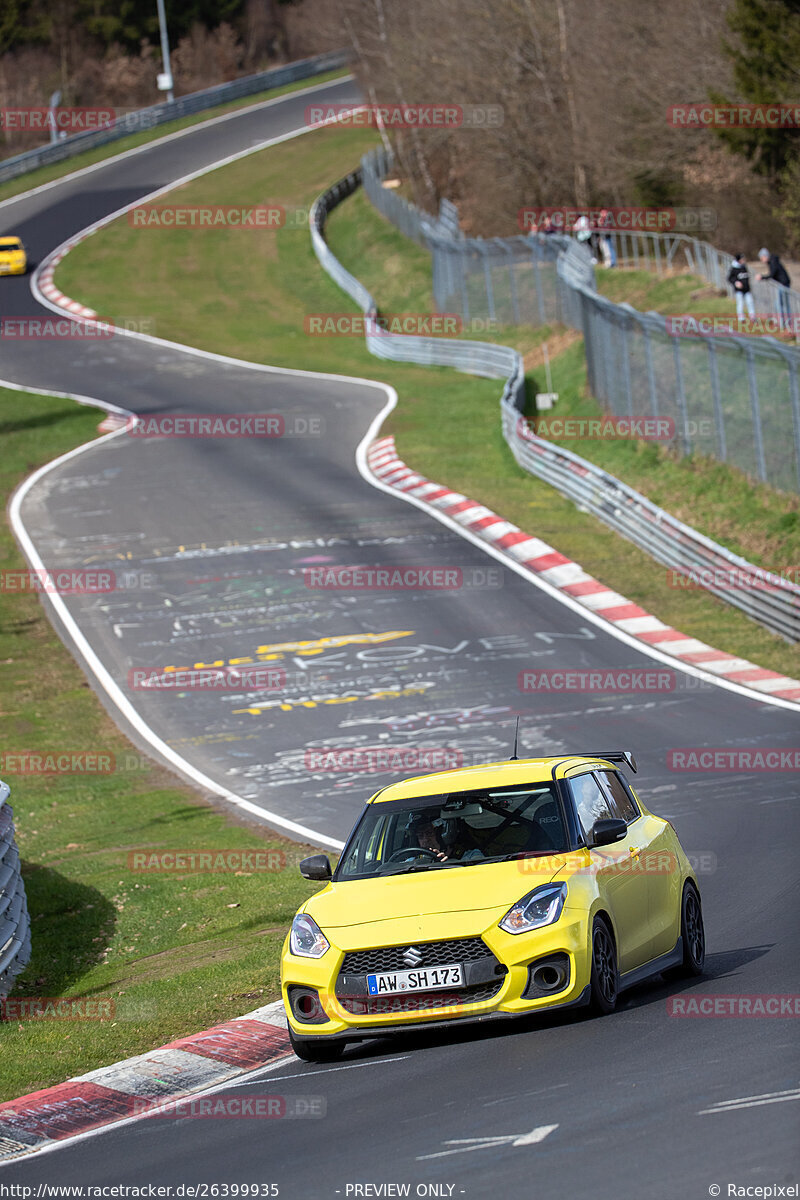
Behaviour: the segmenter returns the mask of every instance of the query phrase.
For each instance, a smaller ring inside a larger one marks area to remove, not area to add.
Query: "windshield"
[[[474,866],[518,856],[545,855],[567,851],[567,837],[561,806],[551,782],[520,787],[465,792],[372,804],[368,807],[337,869],[336,880],[360,879],[416,871]]]
[[[18,251],[22,249],[22,245],[19,239],[7,239],[0,242],[0,252]]]

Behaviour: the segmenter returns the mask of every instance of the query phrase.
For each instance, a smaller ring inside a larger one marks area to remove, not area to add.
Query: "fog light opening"
[[[544,991],[550,992],[558,990],[563,987],[566,980],[566,971],[562,967],[551,964],[547,964],[539,967],[534,970],[532,978],[537,987]]]

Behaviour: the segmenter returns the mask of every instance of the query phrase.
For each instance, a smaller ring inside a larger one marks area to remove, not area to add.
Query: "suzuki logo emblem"
[[[410,967],[417,967],[421,962],[423,958],[422,952],[417,948],[412,946],[405,951],[402,956],[405,963]]]

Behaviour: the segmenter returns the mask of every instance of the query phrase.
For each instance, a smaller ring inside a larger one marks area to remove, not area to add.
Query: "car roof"
[[[15,235],[7,235],[5,236],[0,236],[0,246],[1,246],[13,243],[19,243],[21,240],[21,238]]]
[[[588,768],[600,764],[607,768],[615,769],[612,762],[595,756],[575,755],[559,755],[540,758],[522,759],[484,764],[477,767],[444,771],[411,778],[389,785],[371,797],[368,803],[375,803],[488,788],[496,788],[516,785],[546,783],[552,780],[555,768],[562,766],[584,766]]]

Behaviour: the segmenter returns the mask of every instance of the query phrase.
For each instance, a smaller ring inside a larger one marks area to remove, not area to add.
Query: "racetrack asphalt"
[[[393,775],[312,771],[306,753],[314,747],[448,747],[470,763],[505,757],[520,713],[522,755],[632,747],[641,765],[635,783],[652,809],[669,818],[700,867],[709,949],[707,976],[684,994],[744,995],[797,993],[797,783],[791,774],[670,772],[666,754],[675,747],[788,748],[798,745],[797,715],[678,675],[670,691],[629,695],[519,693],[516,677],[525,667],[653,668],[652,662],[416,509],[371,487],[355,469],[354,450],[387,400],[380,386],[252,369],[146,341],[117,337],[103,343],[3,342],[0,377],[20,384],[89,395],[138,413],[281,413],[288,424],[311,419],[324,431],[316,436],[210,440],[116,438],[98,444],[44,475],[23,501],[23,521],[47,566],[124,568],[129,586],[104,596],[67,596],[66,604],[90,644],[125,691],[129,670],[249,660],[286,671],[278,692],[128,693],[136,709],[167,743],[220,785],[331,840],[343,839],[364,799]],[[453,1196],[592,1192],[596,1196],[706,1196],[712,1186],[786,1184],[797,1179],[796,1044],[789,1018],[670,1018],[665,1003],[676,987],[653,985],[627,993],[618,1015],[598,1020],[565,1014],[534,1025],[508,1023],[353,1049],[333,1068],[289,1062],[237,1087],[237,1092],[322,1098],[326,1116],[290,1121],[146,1119],[4,1168],[1,1181],[76,1183],[278,1183],[281,1197],[343,1196],[356,1183],[453,1184]],[[302,124],[306,99],[289,97],[275,105],[213,125],[0,207],[0,226],[22,236],[36,262],[93,221],[178,177]],[[306,587],[308,567],[351,564],[460,567],[464,585],[456,590],[335,592]],[[44,315],[25,279],[6,280],[0,293],[0,314]],[[354,83],[326,84],[320,95],[337,102],[357,98]],[[718,1111],[714,1105],[744,1097],[767,1098]],[[541,1140],[513,1141],[551,1124]],[[605,581],[625,591],[610,562]]]

